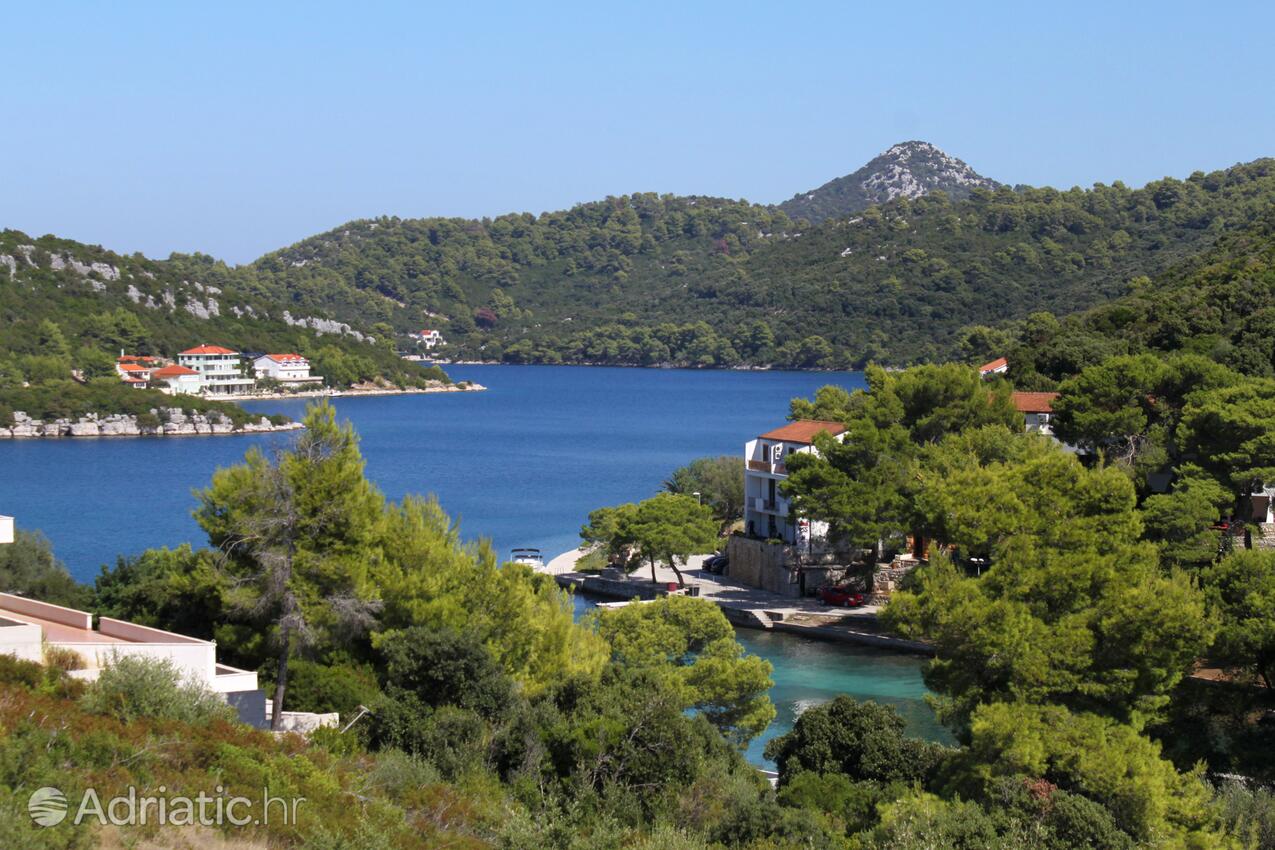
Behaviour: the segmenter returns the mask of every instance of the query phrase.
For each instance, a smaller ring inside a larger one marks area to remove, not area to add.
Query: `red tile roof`
[[[984,364],[979,368],[980,374],[992,372],[1000,369],[1007,368],[1008,362],[1006,358],[1001,357]]]
[[[152,378],[163,379],[191,375],[198,375],[198,371],[179,365],[171,365],[155,370],[152,374]]]
[[[117,368],[125,372],[150,372],[152,367],[139,365],[134,363],[122,363]]]
[[[1012,395],[1012,400],[1017,410],[1023,413],[1052,413],[1052,402],[1059,397],[1059,392],[1026,392],[1014,391]]]
[[[830,421],[810,420],[799,420],[788,424],[760,435],[760,439],[779,440],[797,443],[812,444],[815,436],[821,433],[827,433],[835,436],[845,431],[845,427],[842,423]]]
[[[207,355],[218,354],[222,355],[229,354],[236,354],[236,351],[224,347],[213,345],[202,345],[197,347],[185,350],[179,353],[182,355]]]
[[[300,362],[308,362],[306,358],[294,353],[287,353],[283,354],[266,354],[264,356],[279,363]]]

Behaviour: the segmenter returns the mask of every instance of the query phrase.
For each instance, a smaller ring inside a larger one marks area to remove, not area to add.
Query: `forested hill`
[[[416,368],[394,355],[392,333],[379,338],[278,297],[248,268],[233,269],[204,255],[177,256],[161,261],[116,254],[100,247],[48,236],[35,238],[14,230],[0,231],[0,396],[8,388],[70,381],[73,372],[87,380],[100,378],[117,383],[114,365],[119,352],[168,356],[201,343],[217,343],[245,351],[298,352],[312,359],[316,371],[340,385],[382,376],[405,381]]]
[[[1172,267],[1154,279],[1133,279],[1126,295],[1082,313],[1061,318],[1040,313],[1001,329],[975,328],[966,336],[968,354],[974,358],[992,350],[1008,354],[1016,385],[1042,389],[1113,356],[1149,352],[1168,354],[1184,352],[1203,355],[1246,375],[1275,378],[1275,207],[1269,207],[1250,228],[1223,237],[1215,246]]]
[[[957,354],[965,326],[998,324],[1044,310],[1066,315],[1123,294],[1130,279],[1155,275],[1212,245],[1221,235],[1248,227],[1275,199],[1275,161],[1267,159],[1181,180],[1166,178],[1134,190],[1118,183],[1085,189],[975,189],[962,201],[938,192],[913,199],[901,197],[855,216],[811,226],[796,223],[778,208],[722,199],[639,194],[580,205],[564,212],[508,215],[484,220],[387,218],[356,221],[269,255],[252,266],[261,285],[309,310],[329,311],[352,323],[388,322],[397,331],[438,326],[449,340],[449,355],[512,362],[592,362],[642,365],[854,367],[871,359],[899,365]]]
[[[833,218],[849,217],[870,207],[899,198],[915,198],[936,191],[946,192],[952,199],[964,199],[976,188],[995,189],[1001,184],[980,175],[964,162],[947,154],[932,144],[921,141],[908,141],[893,146],[851,174],[834,179],[814,190],[800,193],[778,206],[791,217],[817,223]]]

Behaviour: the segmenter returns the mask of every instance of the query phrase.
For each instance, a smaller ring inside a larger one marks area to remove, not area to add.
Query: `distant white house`
[[[151,374],[153,370],[163,365],[163,361],[158,357],[143,355],[128,355],[122,350],[116,360],[116,371],[123,382],[137,389],[145,389],[150,386]]]
[[[432,349],[446,344],[439,331],[435,329],[423,329],[419,331],[411,333],[410,336],[416,340],[427,349]]]
[[[773,429],[748,442],[745,451],[745,532],[752,537],[777,539],[789,544],[800,544],[808,547],[813,540],[827,537],[826,523],[808,521],[795,515],[780,486],[787,478],[787,458],[794,454],[818,452],[813,443],[818,434],[828,434],[840,442],[846,430],[841,423],[815,420],[801,420]]]
[[[1008,362],[1006,358],[1001,357],[984,364],[979,367],[980,376],[985,379],[1004,374],[1008,371]]]
[[[202,392],[204,387],[203,377],[196,370],[183,366],[174,364],[159,368],[152,371],[149,378],[151,385],[170,394],[198,394]]]
[[[6,544],[13,543],[15,538],[14,521],[14,517],[0,515],[0,544]]]
[[[178,364],[198,373],[203,381],[203,393],[216,395],[234,394],[251,392],[255,385],[255,379],[242,373],[241,358],[238,352],[224,347],[204,344],[178,353]]]
[[[152,367],[138,363],[116,363],[116,372],[120,375],[121,381],[137,389],[147,389],[150,385]]]
[[[310,363],[307,358],[295,353],[285,353],[283,354],[266,354],[256,357],[253,362],[253,368],[257,378],[268,378],[291,385],[322,383],[322,376],[310,376]]]

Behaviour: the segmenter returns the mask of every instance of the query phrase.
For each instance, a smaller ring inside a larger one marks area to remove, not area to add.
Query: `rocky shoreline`
[[[74,420],[64,418],[45,421],[31,418],[21,411],[14,411],[12,427],[0,427],[0,439],[137,436],[184,436],[223,435],[296,430],[304,427],[298,422],[275,424],[266,417],[236,425],[230,418],[218,412],[186,414],[179,408],[152,409],[149,421],[142,421],[138,415],[116,414],[103,416],[91,413]]]

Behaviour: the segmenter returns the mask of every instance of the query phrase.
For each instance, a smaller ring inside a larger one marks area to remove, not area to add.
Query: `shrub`
[[[45,673],[41,665],[35,662],[20,659],[15,656],[0,652],[0,684],[21,686],[30,689],[35,689],[43,682]]]
[[[799,717],[792,731],[769,742],[764,755],[776,762],[784,785],[802,770],[820,773],[842,773],[854,780],[871,780],[883,782],[924,782],[932,776],[949,751],[940,745],[903,737],[904,721],[893,707],[858,701],[842,694],[826,705],[810,709]]]
[[[1275,850],[1275,792],[1265,788],[1249,786],[1240,782],[1229,782],[1219,787],[1216,792],[1222,819],[1231,833],[1243,839],[1256,850]]]
[[[86,665],[80,654],[68,648],[47,644],[43,645],[43,658],[46,666],[59,671],[66,672],[84,669]]]
[[[359,705],[373,706],[381,696],[373,673],[366,668],[347,665],[326,665],[304,659],[290,662],[287,693],[288,710],[340,713],[344,722],[352,719]]]
[[[469,632],[416,626],[388,636],[380,645],[384,671],[384,679],[391,692],[408,692],[428,706],[454,705],[474,710],[481,716],[491,718],[499,716],[508,706],[513,697],[513,683],[476,635]]]
[[[89,712],[112,716],[126,723],[143,718],[166,719],[192,723],[204,723],[219,719],[230,720],[235,718],[235,711],[214,692],[201,683],[185,679],[181,671],[169,659],[153,659],[124,655],[115,659],[89,687],[82,699],[82,705]]]

